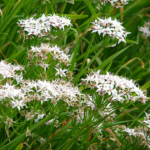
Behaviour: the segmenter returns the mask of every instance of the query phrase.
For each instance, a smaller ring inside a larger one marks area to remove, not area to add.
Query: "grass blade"
[[[112,55],[107,59],[103,62],[102,63],[99,67],[95,68],[97,69],[95,70],[102,69],[108,65],[111,61],[123,52],[128,49],[131,45],[129,45],[129,46],[116,53]]]

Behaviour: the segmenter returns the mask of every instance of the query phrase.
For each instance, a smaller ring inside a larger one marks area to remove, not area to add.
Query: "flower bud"
[[[59,67],[59,63],[57,63],[55,67],[58,68]]]

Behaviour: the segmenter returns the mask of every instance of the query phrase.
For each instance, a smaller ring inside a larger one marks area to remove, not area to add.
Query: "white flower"
[[[34,122],[38,122],[40,118],[41,119],[44,119],[42,118],[46,115],[44,114],[39,114],[37,119],[34,120]]]
[[[91,107],[91,108],[93,112],[94,108],[96,108],[96,107],[91,101],[87,101],[86,104],[87,106]]]
[[[31,111],[32,112],[27,112],[27,115],[26,113],[25,117],[27,120],[28,121],[34,118],[35,114],[35,113]]]
[[[98,32],[99,36],[102,32],[103,34],[103,28],[99,25],[95,25],[93,28],[93,29],[92,33],[97,32]]]
[[[125,44],[126,42],[122,34],[120,33],[122,32],[118,32],[116,35],[116,37],[118,40],[118,45],[122,40]]]
[[[131,101],[135,102],[137,100],[144,104],[146,102],[147,98],[144,94],[142,90],[137,86],[136,86],[132,80],[129,80],[125,78],[114,75],[111,75],[111,74],[107,72],[106,75],[102,75],[98,73],[101,71],[97,72],[93,72],[93,70],[88,76],[87,74],[87,78],[81,80],[84,82],[86,82],[86,85],[89,85],[89,88],[95,88],[96,92],[101,96],[105,95],[103,94],[108,94],[110,100],[118,101],[122,103],[122,102],[126,100],[127,102]]]
[[[112,32],[111,33],[112,29],[110,27],[106,27],[108,28],[103,29],[103,38],[106,34],[110,35]]]
[[[150,36],[150,32],[149,27],[148,27],[144,26],[146,27],[141,27],[140,26],[139,31],[143,32],[144,35],[146,35],[146,37]]]
[[[122,102],[124,99],[120,96],[122,95],[116,94],[114,96],[113,94],[112,100],[116,100]]]
[[[39,114],[38,117],[38,119],[44,119],[42,118],[46,115],[44,114]]]
[[[92,33],[97,32],[98,32],[99,35],[103,34],[103,38],[106,35],[108,35],[114,39],[115,38],[119,39],[118,40],[118,45],[121,41],[126,43],[125,39],[127,35],[128,34],[131,32],[126,32],[124,31],[124,27],[122,26],[120,22],[115,19],[116,20],[112,20],[110,16],[108,19],[104,19],[98,18],[94,22],[90,22],[94,25],[93,26],[91,30],[92,30]]]
[[[109,1],[111,5],[114,6],[114,3],[118,1],[119,0],[108,0],[108,3]]]
[[[12,121],[14,120],[8,117],[7,118],[5,122],[4,122],[8,127],[8,128],[12,126],[13,123],[15,123],[15,121]]]
[[[25,107],[24,101],[23,100],[17,101],[19,100],[15,100],[10,102],[12,103],[12,108],[13,108],[17,107],[20,112],[21,107],[22,109],[24,105]]]
[[[27,126],[26,137],[30,136],[33,137],[34,136],[33,132],[31,135],[31,132],[28,128]]]
[[[41,143],[45,142],[47,140],[41,137],[40,139]]]
[[[50,124],[50,125],[54,122],[55,118],[50,120],[44,123],[47,125]]]
[[[43,63],[43,64],[38,65],[41,66],[44,70],[46,73],[46,68],[50,65],[46,64]]]
[[[135,136],[135,134],[136,134],[134,129],[126,128],[124,128],[126,129],[122,131],[124,131],[128,133],[130,134],[128,135],[131,135]]]
[[[57,74],[56,72],[55,76],[60,75],[61,77],[66,76],[65,71],[66,73],[67,69],[62,70],[60,67],[60,69],[54,68],[57,70]]]
[[[26,20],[19,20],[18,25],[19,27],[23,28],[23,31],[27,32],[28,35],[34,35],[39,37],[46,36],[47,36],[47,35],[51,29],[52,26],[56,28],[59,28],[64,30],[65,26],[71,26],[71,20],[68,19],[63,17],[58,16],[54,14],[53,16],[51,15],[46,16],[43,14],[42,16],[37,19],[35,19],[32,17]]]
[[[36,90],[37,88],[37,83],[34,81],[30,82],[32,81],[26,82],[25,80],[25,84],[26,83],[28,88],[33,88],[33,86]]]
[[[129,3],[127,2],[131,0],[100,0],[99,4],[100,2],[102,6],[103,4],[105,7],[105,4],[109,2],[113,7],[118,8],[125,5],[126,4],[127,4]],[[117,2],[119,5],[119,6],[114,4],[116,4]],[[92,0],[92,2],[93,2],[93,1]],[[119,3],[118,3],[118,2],[119,2]]]

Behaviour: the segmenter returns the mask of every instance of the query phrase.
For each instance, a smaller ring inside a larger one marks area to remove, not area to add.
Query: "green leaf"
[[[13,55],[9,58],[8,59],[7,61],[10,62],[14,59],[21,57],[24,53],[25,55],[26,49],[24,48],[25,49],[21,50],[15,54]]]
[[[73,55],[71,62],[71,64],[69,68],[70,71],[73,71],[76,60],[77,52],[78,52],[79,42],[79,35],[76,29],[72,28],[68,28],[70,29],[76,32],[75,33],[77,39],[76,44]]]
[[[112,64],[112,60],[106,68],[105,71],[109,71]]]
[[[64,2],[61,9],[60,14],[64,15],[63,14],[66,7],[66,3]],[[67,16],[67,15],[66,14],[66,16]]]
[[[16,148],[15,150],[21,150],[23,148],[23,144],[21,142]]]
[[[79,73],[81,70],[82,70],[86,62],[89,52],[95,37],[95,34],[93,34],[87,49],[86,52],[86,54],[83,61],[82,60],[82,65],[81,65]]]
[[[2,34],[5,29],[9,24],[17,13],[21,8],[22,7],[25,0],[21,0],[19,3],[18,2],[16,6],[14,6],[14,7],[10,14],[7,16],[3,22],[0,27],[1,31],[0,29],[0,34]]]
[[[128,13],[134,9],[134,7],[138,6],[139,5],[140,5],[141,0],[137,0],[137,1],[129,5],[126,10],[125,10],[121,13],[118,14],[112,17],[113,18],[117,18],[124,14]],[[142,0],[142,1],[143,1],[144,0]]]
[[[63,14],[63,16],[66,16],[70,18],[71,19],[82,19],[88,17],[88,15],[77,15],[67,14]]]
[[[150,87],[150,81],[148,81],[148,82],[144,84],[141,88],[143,90],[145,90]]]
[[[111,127],[117,125],[129,122],[133,121],[132,120],[128,120],[126,121],[120,121],[112,123],[104,123],[103,125],[103,129]]]
[[[101,42],[95,45],[95,46],[90,49],[89,54],[93,53],[94,52],[100,48],[102,46],[103,42]],[[86,53],[85,51],[85,53],[78,57],[77,61],[78,61],[83,58],[85,57]]]
[[[59,150],[60,149],[61,150],[62,145],[64,144],[65,145],[64,143],[67,143],[69,138],[70,138],[72,134],[72,130],[71,129],[67,129],[63,136],[63,138],[59,143],[59,145],[57,142],[57,146],[56,149]]]
[[[8,137],[0,146],[0,150],[4,150],[10,148],[8,149],[12,150],[18,142],[20,143],[26,136],[26,132],[21,135],[17,137],[13,140],[7,144],[6,143],[7,140],[8,142]],[[56,115],[49,115],[40,121],[32,125],[29,129],[31,132],[37,128],[41,125],[45,123],[47,121],[55,116]],[[13,131],[9,138],[12,137],[12,136],[14,132]],[[20,127],[19,125],[18,128]],[[4,145],[5,143],[6,145]]]
[[[76,141],[79,136],[84,134],[85,133],[89,132],[87,131],[91,129],[90,128],[92,127],[87,125],[91,123],[90,122],[93,117],[94,116],[95,116],[97,112],[95,111],[88,119],[82,126],[78,131],[68,142],[61,150],[70,150],[73,145]]]
[[[79,71],[79,73],[74,80],[73,83],[76,83],[86,70],[95,60],[102,52],[104,50],[103,46],[92,59],[80,73]]]
[[[101,60],[98,56],[96,59],[96,60],[99,66],[102,62]]]
[[[7,146],[4,146],[9,140],[10,139],[17,133],[15,131],[11,133],[10,136],[3,141],[0,146],[0,150],[5,150]],[[25,125],[26,121],[25,119],[16,129],[17,132],[21,127],[23,127]],[[12,144],[8,143],[9,146]],[[13,144],[13,141],[12,142]],[[18,144],[19,144],[19,143],[18,142]]]
[[[28,9],[26,9],[25,16],[26,18],[34,6],[35,4],[38,0],[31,0],[33,1],[29,1],[24,5],[28,6]]]
[[[129,45],[129,46],[125,48],[114,54],[108,58],[103,62],[101,63],[103,64],[99,65],[100,66],[96,68],[96,70],[103,69],[105,67],[113,60],[119,55],[130,47],[132,45]]]
[[[3,17],[6,18],[9,14],[9,13],[13,7],[14,5],[14,0],[10,1],[12,2],[8,2],[5,8],[5,10],[3,14]]]
[[[134,122],[139,122],[139,118],[143,115],[143,113],[149,109],[150,108],[150,104],[148,104],[141,112],[136,118],[130,125],[129,128],[134,127],[132,126],[136,123]],[[141,122],[140,121],[140,123],[141,123]]]
[[[58,138],[62,137],[71,124],[72,122],[72,120],[70,120],[62,129],[53,136],[50,140],[50,142],[53,141]]]
[[[126,38],[126,42],[129,43],[134,44],[138,44],[138,42],[136,41],[131,40],[127,39]]]
[[[69,132],[67,131],[71,124],[72,124],[72,120],[70,120],[65,126],[52,137],[48,140],[46,141],[45,146],[49,144],[51,142],[52,143],[53,141],[53,145],[55,145],[59,146],[58,150],[60,149],[61,150],[60,148],[64,146],[68,141],[67,142],[65,137],[64,139],[64,135],[66,134],[66,137],[70,136],[70,134],[68,135],[67,133]],[[61,143],[64,143],[60,146],[57,142],[54,142],[58,140],[61,140]],[[42,146],[42,150],[45,150],[43,148]]]
[[[69,3],[74,4],[74,0],[65,0],[65,2]]]
[[[95,19],[97,18],[95,11],[95,10],[91,4],[92,3],[88,0],[84,0],[89,8]]]
[[[0,48],[0,51],[4,51],[4,49],[12,42],[9,42],[7,43]]]

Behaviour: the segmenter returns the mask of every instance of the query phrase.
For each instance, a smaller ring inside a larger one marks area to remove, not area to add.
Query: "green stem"
[[[93,34],[89,45],[87,49],[86,54],[82,63],[81,68],[80,66],[80,71],[79,72],[82,70],[86,62],[88,55],[90,51],[90,49],[94,40],[95,34]]]
[[[145,110],[146,111],[150,106],[150,104],[148,104],[147,107],[145,107],[141,113],[137,116],[135,120],[131,123],[130,128],[136,123],[134,122],[137,122],[140,117],[141,117]]]
[[[22,139],[25,138],[26,134],[26,132],[21,135],[17,137],[12,141],[6,145],[5,145],[8,141],[15,133],[14,131],[9,137],[9,138],[6,139],[0,146],[0,150],[2,150],[6,149],[11,146],[11,145],[15,143],[15,144]],[[54,117],[56,115],[54,115],[50,115],[48,116],[42,120],[35,124],[29,129],[31,132],[35,129],[39,127],[41,125],[47,121],[51,118],[52,118],[52,116]],[[26,122],[26,119],[16,130],[16,131],[20,129]],[[3,146],[4,145],[6,146]]]
[[[5,145],[3,148],[2,146],[6,144],[9,140],[10,138],[14,136],[16,132],[15,131],[13,132],[12,132],[8,138],[0,145],[0,150],[5,148]],[[26,121],[25,119],[23,123],[22,121],[22,124],[16,128],[16,131],[17,131],[23,126],[25,126],[23,125],[27,122]],[[10,143],[12,143],[11,141]]]
[[[76,83],[82,75],[86,70],[95,60],[102,52],[104,49],[104,47],[102,47],[98,52],[86,66],[76,77],[73,82],[74,83]]]

